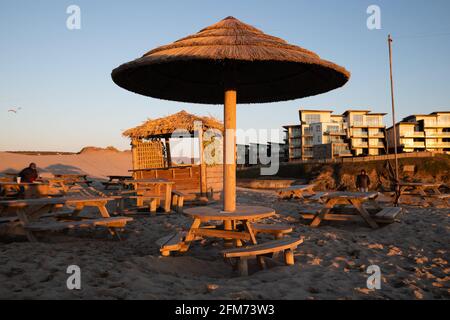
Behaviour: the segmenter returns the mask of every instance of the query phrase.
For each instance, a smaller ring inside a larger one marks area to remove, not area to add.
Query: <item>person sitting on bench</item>
[[[34,163],[32,163],[28,166],[30,167],[25,168],[19,173],[18,177],[20,177],[20,182],[31,183],[33,183],[38,177],[38,172],[36,168],[36,164]]]

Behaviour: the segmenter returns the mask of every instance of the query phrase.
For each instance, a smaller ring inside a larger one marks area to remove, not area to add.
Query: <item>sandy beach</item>
[[[223,245],[222,241],[209,239],[195,243],[187,253],[164,257],[160,256],[156,240],[175,231],[188,228],[191,222],[187,217],[177,214],[150,216],[135,216],[133,222],[127,225],[123,241],[119,242],[111,239],[107,231],[70,231],[66,233],[45,234],[40,243],[30,243],[23,238],[0,241],[0,299],[7,299],[450,299],[450,273],[448,245],[449,233],[449,210],[444,208],[423,208],[407,206],[401,221],[375,230],[368,228],[364,223],[348,222],[324,222],[318,229],[311,229],[298,213],[303,207],[315,205],[297,200],[278,200],[273,191],[255,191],[239,188],[237,202],[269,206],[276,209],[277,215],[273,220],[289,224],[294,227],[293,237],[304,236],[306,241],[295,252],[296,264],[290,267],[280,266],[258,272],[256,265],[250,264],[250,277],[238,277],[220,255]],[[379,265],[382,275],[382,286],[380,290],[369,290],[366,286],[366,268],[370,265]],[[66,285],[68,265],[78,265],[81,269],[82,290],[68,290]]]

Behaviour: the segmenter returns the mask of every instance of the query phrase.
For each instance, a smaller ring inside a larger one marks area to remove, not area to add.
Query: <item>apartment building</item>
[[[405,118],[400,122],[396,124],[397,138],[397,147],[399,152],[432,151],[445,152],[450,153],[450,111],[439,111],[424,115],[412,115]],[[393,126],[387,129],[388,144],[390,149],[393,149],[394,145],[394,141]]]
[[[333,115],[331,110],[299,110],[300,125],[289,126],[285,126],[286,132],[286,142],[289,147],[289,160],[301,159],[304,160],[315,158],[314,153],[314,149],[316,149],[316,155],[332,155],[332,157],[368,155],[375,155],[384,154],[386,150],[386,138],[385,127],[383,123],[384,113],[372,113],[368,110],[349,110],[341,115]],[[331,145],[326,148],[314,148],[315,145]]]
[[[343,120],[347,126],[347,137],[349,141],[349,146],[354,156],[365,155],[380,155],[386,153],[386,128],[383,122],[383,117],[387,114],[383,113],[372,113],[368,110],[348,110],[343,115]]]
[[[281,162],[279,163],[288,161],[288,151],[286,143],[270,142],[268,142],[268,154],[271,159],[274,155],[273,152],[275,152],[275,150],[278,150],[278,161]]]
[[[302,137],[301,130],[301,125],[289,125],[283,126],[285,133],[285,143],[287,151],[287,157],[288,161],[292,161],[302,159],[301,144]]]

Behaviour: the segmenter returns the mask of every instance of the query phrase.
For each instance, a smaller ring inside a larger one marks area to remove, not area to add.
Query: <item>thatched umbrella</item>
[[[193,134],[196,129],[195,126],[195,122],[202,122],[202,130],[215,129],[223,132],[223,123],[212,117],[193,115],[183,110],[176,113],[165,117],[154,119],[150,119],[138,126],[127,130],[123,132],[123,136],[133,139],[162,138],[169,138],[177,130],[181,129]]]
[[[235,138],[236,120],[236,103],[258,103],[290,100],[320,94],[342,86],[347,82],[350,76],[349,72],[334,63],[323,60],[315,53],[288,43],[282,39],[265,34],[261,31],[232,17],[228,17],[223,20],[192,35],[150,51],[140,58],[120,66],[112,72],[113,81],[119,86],[136,93],[157,98],[177,101],[210,104],[224,104],[225,145],[224,156],[224,211],[233,212],[236,208]]]

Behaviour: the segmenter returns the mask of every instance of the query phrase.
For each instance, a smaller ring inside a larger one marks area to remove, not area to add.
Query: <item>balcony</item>
[[[426,148],[450,148],[450,142],[444,142],[432,143],[428,143],[427,141]]]
[[[368,144],[367,142],[365,143],[358,142],[360,143],[354,143],[352,144],[352,148],[368,148]]]
[[[384,143],[380,142],[378,143],[369,143],[369,148],[383,148],[385,147]]]
[[[347,132],[343,130],[339,130],[335,131],[325,131],[324,134],[332,136],[342,136],[342,135],[346,136],[347,134]]]
[[[351,125],[351,127],[357,127],[364,128],[368,127],[373,128],[383,128],[386,126],[381,123],[377,123],[359,122],[352,122]]]
[[[352,137],[357,138],[366,138],[368,137],[368,133],[366,132],[353,132],[352,135]]]
[[[425,143],[423,142],[415,142],[413,143],[401,143],[401,147],[406,148],[425,148]]]
[[[377,138],[383,138],[385,137],[384,133],[376,133],[370,134],[369,132],[370,137]]]
[[[400,138],[421,138],[425,137],[425,136],[424,132],[406,132],[402,134],[401,133]]]
[[[439,138],[450,138],[450,132],[443,132],[439,133],[426,133],[426,137],[428,138],[432,137]]]

